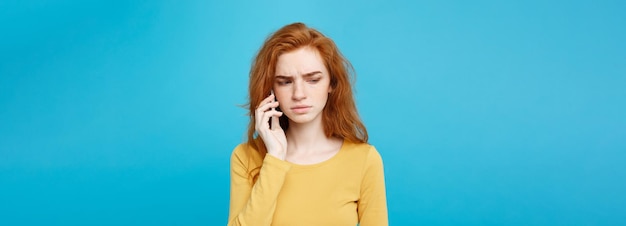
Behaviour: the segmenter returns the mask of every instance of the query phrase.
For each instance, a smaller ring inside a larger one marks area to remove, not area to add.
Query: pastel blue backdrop
[[[289,22],[302,21],[331,36],[354,66],[358,74],[356,85],[358,106],[373,143],[384,157],[388,194],[389,218],[391,225],[626,225],[626,2],[622,1],[284,1],[101,1],[25,1],[5,0],[0,2],[0,225],[226,225],[228,211],[229,159],[232,148],[243,140],[247,122],[245,111],[237,106],[246,102],[247,75],[252,57],[268,34]]]

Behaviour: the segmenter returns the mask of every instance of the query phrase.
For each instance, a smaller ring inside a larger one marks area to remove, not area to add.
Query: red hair
[[[255,127],[255,110],[263,99],[269,95],[274,83],[275,71],[278,58],[281,54],[305,47],[309,47],[318,51],[329,73],[331,90],[325,107],[322,113],[322,120],[325,136],[330,137],[335,137],[358,143],[366,143],[368,139],[366,128],[359,118],[352,90],[352,83],[354,76],[354,70],[350,63],[341,53],[333,41],[320,32],[301,23],[294,23],[285,26],[278,30],[267,38],[257,54],[251,66],[249,88],[249,100],[248,104],[250,120],[247,135],[248,139],[247,143],[264,156],[267,151],[262,139],[256,138]],[[286,131],[289,125],[288,118],[284,114],[280,119],[281,127]]]

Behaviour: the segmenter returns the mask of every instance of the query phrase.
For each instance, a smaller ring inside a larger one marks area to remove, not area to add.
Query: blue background
[[[246,111],[236,105],[245,103],[250,61],[268,34],[286,24],[301,20],[332,37],[357,70],[356,96],[360,113],[369,131],[371,139],[384,158],[388,192],[389,216],[391,225],[626,225],[626,3],[622,1],[311,1],[304,2],[174,1],[5,1],[0,1],[0,225],[226,225],[228,211],[229,159],[233,146],[243,141],[247,123]]]

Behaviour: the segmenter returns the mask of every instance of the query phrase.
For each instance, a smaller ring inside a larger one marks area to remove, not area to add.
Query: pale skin
[[[325,136],[322,123],[322,112],[326,104],[329,95],[332,91],[330,84],[330,76],[320,55],[317,50],[309,47],[302,47],[279,56],[276,66],[275,81],[273,88],[274,93],[263,100],[256,110],[255,115],[255,129],[266,145],[267,153],[279,159],[301,165],[314,164],[327,160],[336,154],[341,147],[343,139]],[[285,113],[289,120],[289,128],[287,133],[279,126],[278,118]],[[275,111],[279,105],[283,112]],[[271,118],[272,127],[269,124]]]

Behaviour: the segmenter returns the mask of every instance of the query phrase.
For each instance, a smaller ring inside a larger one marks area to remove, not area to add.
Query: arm
[[[372,147],[369,152],[366,160],[365,167],[362,179],[361,189],[361,193],[357,208],[360,226],[371,226],[388,225],[388,221],[386,197],[383,164],[381,157],[374,147]]]
[[[266,155],[262,164],[257,181],[253,184],[248,178],[249,157],[245,153],[242,144],[236,148],[231,157],[231,189],[230,193],[229,226],[258,225],[270,225],[272,220],[278,195],[282,187],[286,174],[289,170],[290,166],[286,162],[282,161],[277,158],[270,155]]]

